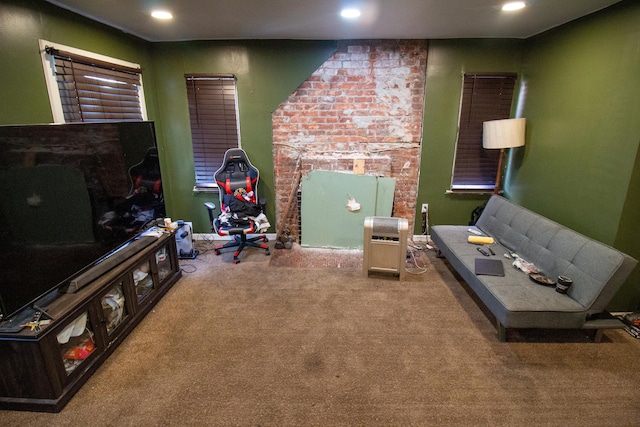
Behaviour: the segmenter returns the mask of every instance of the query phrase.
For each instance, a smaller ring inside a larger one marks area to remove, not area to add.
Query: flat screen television
[[[156,162],[153,180],[161,184],[154,126],[153,122],[119,122],[115,123],[94,123],[0,126],[0,310],[4,321],[24,309],[57,292],[67,291],[72,280],[105,261],[135,240],[141,222],[133,220],[139,212],[131,213],[132,171],[154,155]],[[145,215],[154,219],[164,217],[164,204],[160,188],[151,211],[144,210]]]

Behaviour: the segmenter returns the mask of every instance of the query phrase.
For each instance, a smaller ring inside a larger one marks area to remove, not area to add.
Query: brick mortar
[[[277,222],[279,223],[297,173],[296,168],[302,166],[303,175],[310,170],[327,170],[352,173],[353,159],[365,159],[365,174],[397,178],[394,199],[394,216],[407,218],[413,228],[418,180],[426,68],[426,44],[421,41],[340,41],[336,52],[288,97],[273,114],[273,136]],[[298,234],[298,207],[294,205],[286,226],[294,236]]]

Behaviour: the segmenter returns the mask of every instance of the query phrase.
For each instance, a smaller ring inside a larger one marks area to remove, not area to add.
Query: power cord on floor
[[[190,274],[196,272],[198,269],[196,265],[190,261],[197,261],[198,257],[202,258],[208,253],[215,250],[215,241],[212,239],[199,239],[194,242],[194,247],[198,253],[194,259],[186,259],[180,260],[180,267],[182,272],[186,274]]]
[[[202,238],[200,239],[195,241],[195,245],[200,252],[200,254],[206,254],[206,253],[215,249],[215,240],[211,238]]]
[[[418,258],[415,254],[420,254],[427,249],[417,245],[412,241],[408,247],[407,254],[408,254],[405,271],[410,274],[418,275],[423,274],[428,270],[426,260],[423,265],[419,265]]]
[[[191,264],[190,264],[181,263],[180,266],[181,271],[186,274],[190,274],[195,272],[197,271],[197,267],[195,265]]]

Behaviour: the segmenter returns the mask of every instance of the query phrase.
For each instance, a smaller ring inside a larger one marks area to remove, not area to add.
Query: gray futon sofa
[[[506,328],[521,328],[595,329],[595,340],[599,342],[602,329],[624,326],[617,319],[606,316],[606,307],[637,263],[635,259],[611,247],[580,234],[531,211],[517,205],[500,196],[492,196],[484,209],[475,226],[438,225],[431,228],[431,238],[440,252],[463,278],[496,318],[499,340],[506,341]],[[494,238],[495,243],[489,246],[495,254],[485,258],[502,260],[505,276],[475,275],[475,259],[485,257],[477,251],[478,245],[468,243],[469,228],[479,230],[484,234]],[[556,291],[554,287],[541,285],[532,281],[527,274],[512,266],[513,260],[505,258],[504,253],[515,252],[523,259],[534,264],[546,276],[555,279],[561,274],[574,280],[566,295]]]

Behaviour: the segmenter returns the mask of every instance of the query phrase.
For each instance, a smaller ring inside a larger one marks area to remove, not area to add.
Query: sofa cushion
[[[581,328],[587,317],[586,309],[573,298],[556,292],[554,288],[540,285],[531,281],[527,275],[512,266],[512,261],[501,256],[509,250],[498,243],[491,246],[496,254],[494,258],[502,261],[505,273],[504,277],[481,275],[475,275],[475,259],[482,256],[476,250],[478,246],[467,242],[467,238],[470,234],[465,226],[454,226],[441,225],[432,227],[431,238],[454,268],[474,291],[501,324],[510,328]]]
[[[515,252],[524,259],[535,264],[543,273],[554,279],[561,275],[572,277],[573,283],[567,294],[585,308],[590,315],[604,310],[625,279],[635,266],[636,260],[602,243],[589,238],[531,211],[517,205],[499,196],[492,196],[477,223],[478,228],[495,239],[504,247]]]

